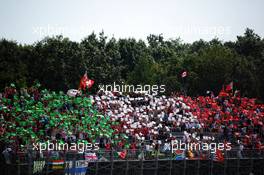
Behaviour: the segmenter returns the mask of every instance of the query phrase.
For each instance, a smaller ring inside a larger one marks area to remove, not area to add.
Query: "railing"
[[[36,174],[41,174],[46,175],[54,173],[59,174],[65,174],[72,167],[76,168],[80,163],[87,168],[86,174],[96,175],[105,174],[113,175],[118,174],[126,175],[139,174],[178,174],[185,175],[192,174],[227,175],[231,174],[236,175],[254,173],[254,175],[259,174],[264,175],[264,150],[243,150],[241,153],[242,157],[238,156],[239,150],[224,151],[225,160],[221,162],[214,161],[210,152],[202,152],[207,155],[201,159],[200,152],[194,152],[195,157],[189,158],[185,158],[181,160],[176,160],[175,155],[170,152],[149,152],[145,150],[128,150],[124,159],[116,155],[116,151],[101,151],[96,153],[98,159],[96,160],[85,161],[84,155],[76,152],[59,152],[57,159],[64,160],[63,168],[54,170],[49,162],[53,160],[52,155],[46,151],[42,157],[38,155],[31,157],[25,153],[20,153],[16,155],[15,160],[12,164],[6,165],[1,164],[1,171],[5,175],[20,175],[25,174],[29,175]],[[36,167],[38,163],[42,163],[42,167]]]

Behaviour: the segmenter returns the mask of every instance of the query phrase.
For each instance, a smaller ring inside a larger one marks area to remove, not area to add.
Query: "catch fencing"
[[[62,175],[111,175],[185,175],[264,175],[264,150],[243,150],[239,156],[239,150],[224,151],[224,162],[219,162],[214,160],[212,155],[209,151],[202,159],[200,153],[201,152],[196,152],[192,158],[184,158],[181,160],[177,160],[171,152],[162,153],[158,152],[149,152],[145,150],[127,150],[125,157],[121,158],[115,151],[104,151],[96,152],[96,156],[86,161],[84,154],[73,152],[57,152],[59,157],[57,158],[63,162],[62,167],[57,169],[53,168],[54,164],[49,163],[54,160],[50,152],[46,152],[44,156],[34,155],[29,156],[28,153],[17,153],[12,164],[1,164],[1,174],[6,175],[35,175],[39,174],[44,175],[49,175],[53,174]]]

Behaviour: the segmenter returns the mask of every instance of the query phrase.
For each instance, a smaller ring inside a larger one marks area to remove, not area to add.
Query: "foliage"
[[[95,80],[95,87],[100,84],[110,84],[114,82],[122,82],[129,83],[166,85],[166,93],[169,94],[174,91],[178,91],[185,87],[188,95],[193,95],[204,94],[208,89],[217,94],[223,85],[233,81],[235,88],[240,90],[243,96],[257,97],[264,100],[264,81],[263,77],[264,57],[264,40],[250,29],[246,29],[244,35],[238,36],[236,41],[223,42],[216,39],[209,41],[199,40],[190,44],[182,43],[180,39],[169,40],[165,40],[162,35],[151,35],[147,37],[147,43],[141,40],[136,40],[132,38],[124,39],[107,38],[102,31],[98,36],[93,33],[83,39],[80,43],[71,41],[67,38],[60,36],[52,37],[48,37],[32,45],[20,45],[13,41],[8,41],[3,38],[0,42],[0,85],[1,91],[13,81],[20,87],[24,87],[38,81],[46,88],[57,91],[61,90],[65,91],[70,88],[76,88],[82,75],[87,69],[89,77]],[[188,77],[184,80],[179,76],[185,69],[188,73]],[[93,93],[98,89],[93,88]]]

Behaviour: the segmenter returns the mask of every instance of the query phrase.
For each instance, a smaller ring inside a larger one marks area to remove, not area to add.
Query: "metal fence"
[[[99,175],[103,174],[112,175],[141,175],[145,174],[164,175],[229,175],[249,175],[250,173],[256,175],[264,175],[264,150],[244,150],[241,152],[242,156],[238,156],[238,150],[225,151],[224,154],[225,160],[222,162],[213,161],[212,154],[208,152],[206,157],[201,160],[200,152],[196,152],[194,158],[186,158],[182,160],[176,160],[175,155],[170,152],[163,153],[157,152],[148,152],[145,150],[127,150],[126,156],[123,159],[116,154],[116,151],[104,151],[96,152],[98,160],[85,160],[84,155],[76,152],[58,152],[58,159],[63,160],[63,167],[60,169],[53,169],[52,164],[48,163],[53,160],[52,155],[48,152],[45,153],[43,157],[38,155],[29,156],[28,153],[19,153],[16,155],[12,164],[1,164],[1,174],[8,175],[25,175],[40,174],[44,175],[53,174],[76,174]],[[75,166],[81,162],[86,162],[81,166],[85,166],[86,170],[82,172],[73,172],[69,171],[70,168],[69,163]],[[36,162],[41,163],[40,167],[36,167]]]

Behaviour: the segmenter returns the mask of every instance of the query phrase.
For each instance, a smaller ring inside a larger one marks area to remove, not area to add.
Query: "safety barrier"
[[[238,149],[224,152],[225,161],[221,162],[213,160],[211,155],[209,152],[206,157],[202,159],[198,156],[191,158],[185,158],[182,160],[176,160],[175,155],[170,152],[165,153],[155,152],[152,153],[145,150],[127,150],[125,157],[122,158],[116,154],[116,151],[104,151],[96,152],[97,158],[86,160],[83,154],[74,152],[57,152],[58,156],[55,162],[50,152],[44,152],[43,156],[37,155],[30,158],[27,153],[17,153],[14,163],[7,165],[1,164],[1,174],[8,175],[35,175],[40,174],[44,175],[53,174],[82,175],[80,174],[95,175],[99,175],[103,174],[112,175],[153,175],[200,175],[249,175],[250,173],[256,175],[264,175],[264,154],[263,150],[244,150],[241,152],[242,158],[237,156]],[[60,159],[62,163],[60,168]],[[198,151],[195,155],[199,155]]]

